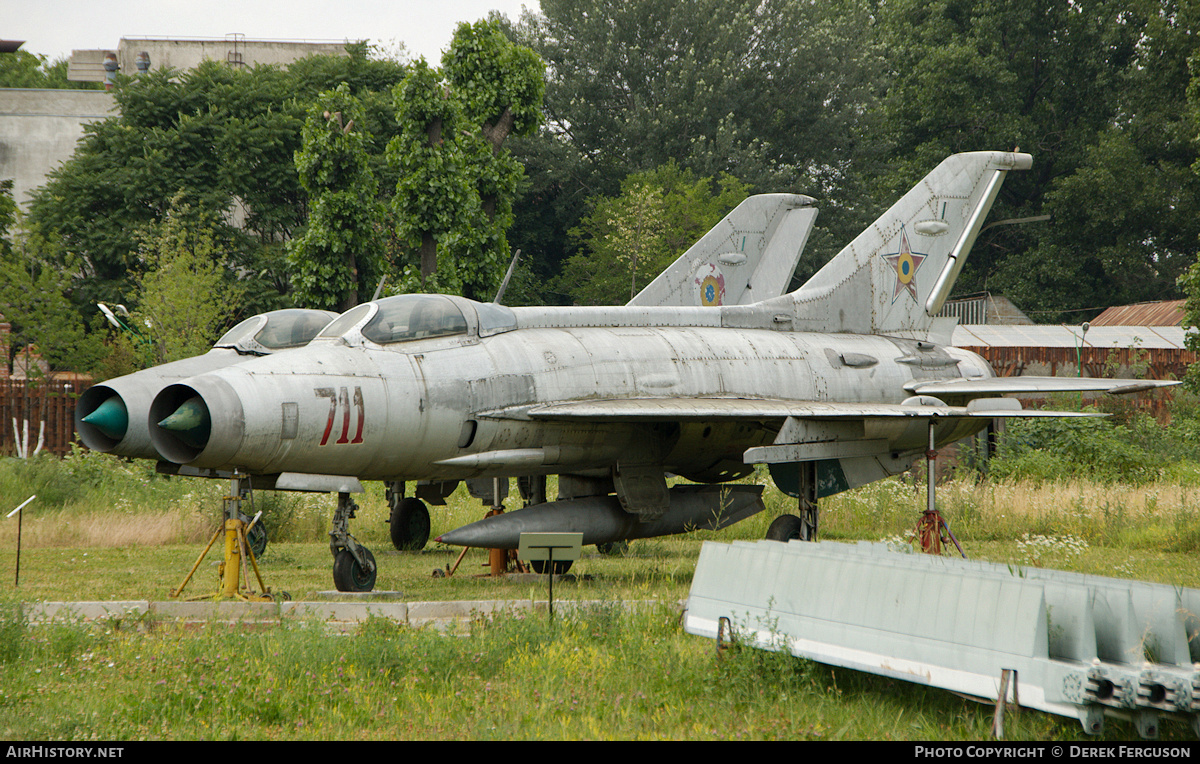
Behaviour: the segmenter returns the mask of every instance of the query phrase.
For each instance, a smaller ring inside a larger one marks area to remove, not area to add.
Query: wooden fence
[[[28,449],[31,453],[37,445],[39,428],[44,421],[44,438],[43,451],[62,456],[70,452],[70,444],[75,439],[74,416],[75,404],[80,393],[89,386],[90,382],[13,379],[0,379],[0,455],[16,455],[18,438],[23,437],[25,422],[29,423]],[[14,419],[22,434],[14,433]]]

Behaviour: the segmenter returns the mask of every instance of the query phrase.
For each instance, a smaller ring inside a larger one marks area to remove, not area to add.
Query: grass
[[[315,623],[294,623],[251,630],[214,623],[191,629],[144,619],[121,624],[28,626],[16,604],[36,600],[163,599],[191,567],[216,523],[226,486],[218,481],[164,479],[135,466],[80,455],[61,464],[0,462],[0,506],[14,506],[38,492],[23,521],[20,584],[13,587],[17,520],[0,521],[0,630],[0,733],[9,739],[833,739],[964,740],[988,738],[992,709],[937,690],[751,649],[715,657],[712,642],[682,633],[676,603],[686,597],[702,541],[762,538],[771,519],[794,506],[791,500],[768,487],[765,512],[722,532],[701,532],[634,542],[625,557],[606,557],[590,548],[572,570],[578,578],[555,585],[555,597],[606,603],[560,619],[553,629],[540,618],[505,617],[489,625],[474,624],[467,640],[382,621],[368,621],[357,633],[336,637]],[[1190,481],[1162,481],[1132,486],[1111,483],[1032,481],[989,483],[960,480],[939,487],[941,508],[972,557],[1200,587],[1200,490]],[[485,554],[471,551],[453,578],[435,578],[431,572],[453,564],[459,550],[433,544],[418,554],[391,550],[382,488],[370,485],[351,530],[375,552],[380,568],[377,588],[399,591],[406,600],[542,599],[545,585],[482,577]],[[301,599],[332,588],[327,534],[332,497],[258,494],[274,538],[261,562],[267,585]],[[836,541],[903,537],[924,507],[923,490],[894,478],[822,501],[822,536]],[[1086,739],[1076,721],[1024,711],[1006,723],[1007,739]],[[483,508],[459,490],[445,508],[432,508],[433,535],[482,517]],[[215,552],[188,587],[194,595],[216,591]],[[625,614],[617,602],[658,599],[660,608]],[[1130,724],[1109,720],[1106,739],[1136,738]],[[1186,725],[1165,723],[1164,739],[1188,737]]]
[[[333,638],[318,624],[295,624],[254,631],[213,624],[189,631],[157,624],[88,629],[71,625],[30,628],[6,610],[0,624],[0,734],[9,739],[72,740],[203,739],[590,739],[745,740],[810,739],[972,740],[987,737],[991,709],[943,692],[749,649],[715,657],[711,643],[681,633],[672,608],[619,615],[614,607],[601,606],[549,624],[540,618],[509,618],[475,628],[468,639],[447,638],[431,630],[405,628],[383,620],[368,621],[356,634]],[[1008,723],[1008,739],[1082,739],[1078,724],[1026,711]]]

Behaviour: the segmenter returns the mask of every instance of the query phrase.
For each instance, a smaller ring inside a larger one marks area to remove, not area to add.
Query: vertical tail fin
[[[795,330],[869,333],[924,337],[937,330],[934,319],[951,290],[1008,170],[1026,170],[1033,164],[1031,155],[1005,152],[976,152],[951,155],[849,244],[792,296],[795,306]]]
[[[710,306],[748,304],[782,295],[786,291],[817,214],[812,197],[790,194],[766,194],[748,197],[641,291],[627,304],[633,306]]]

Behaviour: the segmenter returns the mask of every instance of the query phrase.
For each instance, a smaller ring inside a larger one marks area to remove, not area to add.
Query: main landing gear
[[[816,473],[816,462],[801,462],[799,465],[798,516],[789,514],[780,515],[770,524],[765,539],[786,542],[792,540],[816,541],[818,530],[818,507]]]
[[[419,551],[424,548],[428,541],[431,526],[429,512],[424,502],[417,498],[404,496],[404,482],[395,481],[387,483],[386,496],[389,508],[389,528],[391,541],[398,551]]]

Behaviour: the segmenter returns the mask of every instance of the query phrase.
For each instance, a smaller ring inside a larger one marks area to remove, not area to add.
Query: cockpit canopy
[[[362,334],[366,339],[379,344],[387,344],[431,337],[436,337],[467,333],[468,325],[463,313],[454,303],[437,295],[406,295],[401,299],[394,298],[379,301],[379,309],[371,321],[363,327]]]
[[[285,309],[252,316],[233,327],[213,345],[217,348],[231,348],[242,354],[266,355],[279,350],[303,346],[315,338],[322,328],[338,316],[330,311],[299,309]]]
[[[353,334],[361,334],[362,338],[375,344],[386,345],[424,339],[471,334],[486,336],[515,328],[515,318],[510,310],[502,306],[477,303],[460,297],[432,294],[409,294],[386,298],[354,307],[340,316],[321,331],[319,337],[326,339],[343,337],[352,342]]]

